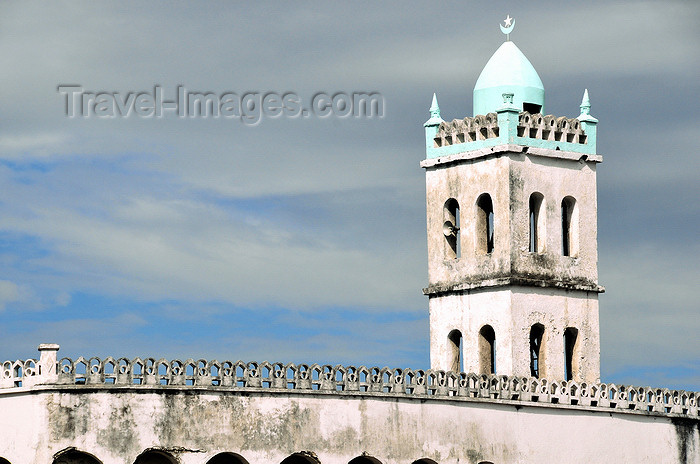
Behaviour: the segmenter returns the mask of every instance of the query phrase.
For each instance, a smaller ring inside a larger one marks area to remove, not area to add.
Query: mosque
[[[544,87],[534,67],[509,37],[515,23],[509,16],[500,27],[508,39],[493,53],[474,86],[473,116],[444,122],[435,95],[425,125],[426,156],[420,166],[425,169],[429,282],[423,291],[429,300],[431,370],[402,368],[205,360],[59,358],[59,345],[39,344],[39,358],[5,362],[0,374],[0,464],[476,464],[633,462],[638,463],[700,463],[700,392],[601,383],[598,297],[605,289],[598,283],[596,170],[603,159],[596,151],[597,120],[592,116],[588,94],[585,90],[577,118],[546,116]]]

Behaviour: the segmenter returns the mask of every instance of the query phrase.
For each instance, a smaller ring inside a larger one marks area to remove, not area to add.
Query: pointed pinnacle
[[[583,114],[590,114],[590,108],[591,106],[588,91],[589,90],[585,89],[580,107]]]
[[[590,110],[591,106],[588,91],[589,90],[585,89],[580,107],[581,113],[577,118],[581,121],[589,122],[594,124],[598,122],[597,119],[590,115]]]
[[[434,92],[433,96],[432,103],[429,110],[430,114],[430,118],[425,124],[426,128],[430,125],[438,125],[443,121],[440,115],[440,111],[436,95]]]
[[[431,112],[436,111],[440,112],[439,111],[439,107],[436,95],[436,93],[433,94],[432,103],[430,109]]]
[[[440,118],[440,111],[436,95],[434,92],[431,106],[429,110],[430,112],[431,118]]]
[[[591,101],[589,97],[588,99],[588,89],[587,89],[583,91],[583,97],[581,100],[581,108],[590,108],[591,106]]]

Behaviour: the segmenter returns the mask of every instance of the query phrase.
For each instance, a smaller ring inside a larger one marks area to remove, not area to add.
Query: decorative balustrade
[[[495,138],[499,137],[498,115],[495,113],[489,113],[486,115],[478,115],[474,117],[466,117],[462,119],[456,119],[450,122],[444,122],[440,123],[437,133],[434,139],[436,147],[441,147]]]
[[[0,388],[17,387],[23,386],[23,383],[27,383],[31,384],[33,380],[37,379],[38,369],[37,370],[38,362],[33,359],[26,359],[28,360],[6,361],[3,363],[0,378]]]
[[[58,361],[48,356],[40,360],[6,361],[3,365],[0,388],[7,388],[46,384],[52,385],[155,386],[184,386],[233,389],[314,391],[325,392],[350,392],[446,398],[472,398],[543,403],[606,408],[699,416],[700,393],[662,388],[638,387],[601,383],[593,384],[512,376],[448,372],[437,370],[408,369],[331,365],[230,361],[185,360],[106,358],[64,358]]]
[[[582,144],[586,144],[586,136],[582,128],[579,120],[575,118],[557,117],[552,115],[532,114],[525,112],[521,112],[519,116],[519,121],[517,132],[519,137],[533,138],[537,139]]]
[[[524,111],[519,113],[517,132],[517,137],[578,144],[586,144],[587,138],[579,120],[575,118],[557,117],[550,115],[534,114]],[[440,123],[434,141],[436,147],[441,147],[490,139],[499,137],[498,113],[490,113],[486,115],[481,115]]]

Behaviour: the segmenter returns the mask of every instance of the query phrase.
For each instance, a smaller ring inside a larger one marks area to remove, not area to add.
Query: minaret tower
[[[423,292],[429,297],[431,366],[436,369],[594,382],[600,378],[600,359],[598,294],[605,290],[597,283],[597,229],[596,166],[603,158],[596,154],[596,119],[590,116],[590,103],[585,90],[578,118],[544,116],[544,86],[533,66],[513,42],[506,40],[489,60],[478,79],[473,92],[473,117],[443,122],[435,95],[426,124],[426,158],[420,165],[426,170],[429,285]],[[509,16],[500,29],[509,35],[515,24]]]

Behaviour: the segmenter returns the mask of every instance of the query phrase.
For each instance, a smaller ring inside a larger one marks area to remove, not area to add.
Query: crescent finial
[[[513,29],[515,25],[515,20],[508,15],[507,16],[503,22],[505,24],[499,24],[501,30],[503,34],[507,35],[507,39],[509,42],[509,35]]]

